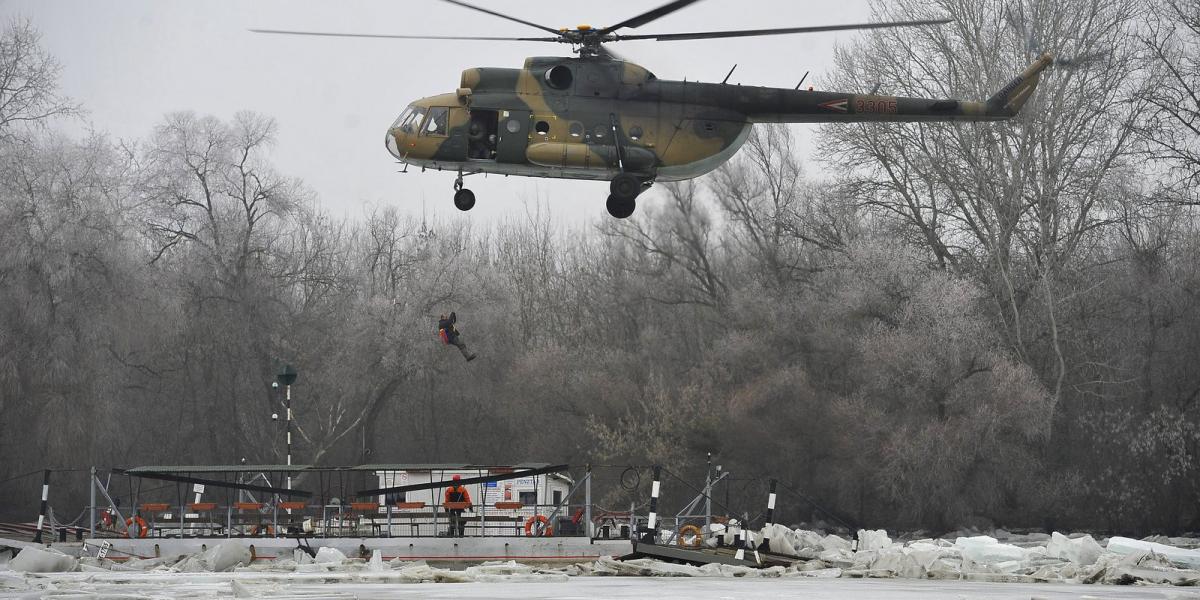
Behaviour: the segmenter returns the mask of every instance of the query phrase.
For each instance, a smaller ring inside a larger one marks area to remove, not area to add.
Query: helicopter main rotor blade
[[[547,37],[543,38],[464,36],[411,35],[383,34],[369,34],[303,31],[260,29],[250,29],[250,31],[258,33],[334,37],[371,38],[404,39],[451,40],[511,41],[556,42],[560,40],[556,37],[552,38]]]
[[[622,28],[636,28],[683,8],[700,0],[674,0],[655,9],[646,12],[621,22],[615,25],[601,29],[598,34],[602,36]]]
[[[559,30],[527,21],[508,15],[488,9],[469,4],[460,0],[442,0],[458,6],[487,14],[515,22],[546,31],[556,35],[560,34]]]
[[[850,30],[878,29],[887,28],[943,24],[952,22],[952,19],[942,19],[856,24],[769,29],[662,34],[628,35],[616,35],[612,41],[637,40],[674,41],[773,35]]]

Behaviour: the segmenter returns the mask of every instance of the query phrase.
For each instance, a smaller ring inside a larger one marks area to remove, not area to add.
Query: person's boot
[[[470,353],[466,358],[466,361],[469,362],[475,359],[478,356],[474,353]]]

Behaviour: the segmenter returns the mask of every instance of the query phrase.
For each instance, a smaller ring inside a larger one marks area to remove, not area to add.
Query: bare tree
[[[1186,0],[1160,0],[1152,4],[1152,11],[1141,40],[1148,52],[1148,80],[1142,91],[1142,97],[1151,106],[1139,132],[1149,148],[1151,158],[1166,165],[1169,178],[1163,183],[1175,201],[1191,204],[1200,204],[1196,191],[1200,186],[1200,4]]]
[[[883,31],[838,54],[838,72],[834,79],[839,86],[865,88],[878,84],[892,94],[928,97],[986,97],[1044,49],[1076,60],[1049,73],[1020,117],[1007,124],[962,124],[840,125],[822,130],[826,157],[859,167],[860,175],[853,185],[863,202],[902,221],[942,267],[962,265],[989,275],[993,300],[1004,321],[1009,345],[1025,360],[1031,355],[1026,310],[1031,299],[1039,299],[1048,317],[1051,389],[1059,396],[1069,369],[1062,352],[1063,324],[1055,318],[1060,274],[1099,227],[1112,222],[1106,205],[1115,172],[1132,158],[1131,128],[1140,111],[1133,89],[1134,47],[1130,33],[1140,3],[1125,0],[1062,2],[1030,0],[1015,4],[998,4],[975,0],[941,0],[933,3],[904,2],[880,4],[877,13],[884,18],[919,18],[950,15],[956,22],[946,27]]]
[[[711,212],[700,197],[701,188],[693,179],[684,182],[664,184],[666,204],[661,210],[647,210],[645,217],[606,223],[602,226],[605,234],[625,239],[644,259],[638,258],[634,264],[641,263],[637,268],[660,275],[677,274],[682,290],[677,292],[675,286],[660,285],[648,291],[649,297],[658,302],[670,304],[697,304],[713,308],[721,308],[728,294],[728,288],[721,270],[719,241]]]
[[[58,78],[61,67],[55,58],[45,51],[40,44],[40,34],[27,19],[13,17],[7,21],[0,36],[0,141],[10,141],[21,134],[18,126],[39,126],[54,117],[78,114],[78,106],[58,93]]]

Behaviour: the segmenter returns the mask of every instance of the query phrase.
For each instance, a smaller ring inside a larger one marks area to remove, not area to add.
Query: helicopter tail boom
[[[710,93],[693,93],[690,98],[707,97],[717,99],[716,105],[731,108],[745,115],[748,120],[759,123],[849,122],[864,121],[980,121],[1003,120],[1016,116],[1034,91],[1039,81],[1041,72],[1054,61],[1049,54],[1045,54],[985,101],[969,101],[857,94],[840,92],[810,91],[714,84],[686,84],[690,86],[709,86]]]
[[[1014,116],[1018,114],[1021,109],[1038,85],[1041,72],[1054,63],[1050,53],[1044,53],[1022,73],[1009,82],[988,100],[986,104],[988,113]]]

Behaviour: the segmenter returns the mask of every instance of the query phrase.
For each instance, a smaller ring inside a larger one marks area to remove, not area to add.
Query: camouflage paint
[[[605,57],[536,57],[527,59],[523,69],[475,68],[463,71],[457,92],[420,99],[411,106],[450,108],[446,135],[429,135],[420,127],[409,133],[394,127],[387,132],[388,151],[400,161],[423,167],[467,173],[481,172],[542,177],[609,180],[619,173],[618,158],[623,159],[625,170],[647,180],[684,180],[706,174],[733,156],[745,141],[754,123],[796,123],[878,121],[983,121],[1008,119],[1016,115],[1037,86],[1040,74],[1053,60],[1045,54],[985,102],[929,99],[679,81],[660,80],[641,66]],[[506,151],[495,159],[468,158],[470,111],[496,111],[498,143]],[[552,85],[551,69],[557,75],[570,74],[569,85]]]

